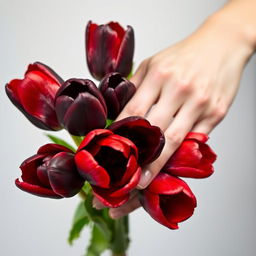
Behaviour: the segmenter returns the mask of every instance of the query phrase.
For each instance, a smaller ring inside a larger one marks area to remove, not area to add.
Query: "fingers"
[[[175,117],[173,121],[170,126],[166,129],[165,133],[165,137],[166,141],[162,152],[158,159],[152,163],[144,169],[139,183],[137,187],[139,189],[143,189],[149,185],[152,180],[158,173],[170,157],[180,145],[189,131],[191,130],[199,116],[201,115],[202,109],[193,99],[184,104],[181,108]]]
[[[107,207],[103,204],[102,204],[94,195],[92,204],[95,209],[99,210]]]
[[[163,78],[159,77],[157,73],[153,72],[146,72],[146,74],[142,73],[146,70],[142,68],[141,68],[139,72],[139,69],[133,79],[141,83],[137,84],[137,90],[133,97],[131,99],[126,105],[122,111],[117,118],[117,120],[119,120],[125,118],[129,116],[140,116],[144,117],[151,107],[154,105],[158,98],[160,94],[162,86]]]
[[[137,193],[132,196],[131,197],[128,202],[121,206],[117,208],[112,208],[109,210],[109,214],[111,218],[115,219],[120,218],[124,216],[129,214],[131,212],[140,207],[140,204]]]
[[[137,88],[140,85],[144,78],[147,72],[148,68],[148,63],[149,59],[145,59],[139,66],[138,68],[134,74],[130,79],[130,80]]]

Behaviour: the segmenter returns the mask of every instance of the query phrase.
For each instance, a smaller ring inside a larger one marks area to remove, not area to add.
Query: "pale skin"
[[[256,47],[256,0],[231,0],[224,7],[212,15],[194,32],[182,41],[163,50],[142,62],[131,79],[137,88],[135,95],[131,99],[117,118],[119,120],[129,116],[139,116],[146,117],[152,125],[158,125],[164,132],[166,141],[163,151],[157,160],[144,168],[137,189],[142,189],[148,186],[152,180],[159,172],[165,163],[179,146],[188,132],[193,131],[209,134],[213,129],[226,115],[238,91],[241,75],[246,64],[255,51]],[[109,213],[112,218],[119,218],[128,214],[140,206],[136,190],[131,196],[128,202],[118,208],[110,209]],[[98,200],[94,198],[94,207],[99,208],[104,207]]]

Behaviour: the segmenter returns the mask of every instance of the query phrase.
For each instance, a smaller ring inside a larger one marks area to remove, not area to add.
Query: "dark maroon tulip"
[[[141,203],[144,208],[151,216],[154,219],[161,224],[171,229],[178,229],[178,223],[183,221],[191,217],[197,204],[196,199],[194,195],[187,184],[182,180],[178,178],[162,172],[158,174],[158,175],[145,190],[141,191],[140,195],[140,199]]]
[[[131,140],[135,144],[138,149],[139,154],[139,158],[138,163],[142,166],[148,164],[156,159],[160,154],[163,148],[165,141],[164,136],[160,128],[156,126],[152,126],[147,120],[141,117],[132,116],[113,123],[109,128],[111,130],[116,134],[123,136]]]
[[[103,97],[101,93],[96,86],[91,80],[87,79],[77,79],[73,78],[66,81],[60,88],[56,96],[55,107],[58,119],[65,129],[69,131],[73,135],[82,136],[86,134],[90,131],[97,128],[104,128],[106,124],[107,108]]]
[[[133,83],[132,83],[125,78],[120,75],[122,74],[115,72],[107,74],[100,83],[99,88],[106,102],[107,107],[108,111],[108,118],[113,119],[115,119],[122,110],[127,102],[128,102],[133,95],[135,93],[136,89]]]
[[[186,177],[193,178],[205,178],[211,175],[215,171],[212,165],[216,158],[216,154],[212,150],[206,143],[208,137],[206,134],[190,132],[186,137],[184,141],[176,151],[167,162],[162,170],[176,176]]]
[[[39,128],[47,130],[57,130],[62,129],[57,119],[54,107],[54,99],[57,91],[63,82],[63,81],[52,69],[45,65],[36,61],[34,64],[30,64],[25,74],[24,79],[15,79],[9,82],[5,87],[7,95],[12,102],[28,119],[32,123]]]
[[[111,72],[119,72],[122,76],[126,77],[130,74],[132,67],[133,58],[134,50],[134,32],[132,26],[127,26],[126,32],[123,27],[121,27],[119,23],[115,22],[110,22],[104,25],[98,25],[89,21],[86,28],[86,52],[87,62],[89,69],[91,73],[94,78],[100,80],[107,74]]]
[[[56,144],[46,144],[38,150],[37,154],[27,159],[22,163],[20,167],[22,172],[22,182],[17,178],[15,182],[17,187],[24,191],[38,196],[45,197],[54,198],[71,197],[78,193],[81,189],[84,183],[84,181],[80,176],[76,168],[74,160],[74,153],[67,148],[63,146]]]
[[[96,129],[87,134],[79,147],[75,157],[76,165],[81,176],[86,179],[91,184],[95,196],[105,205],[109,207],[119,207],[129,199],[129,194],[138,184],[141,172],[141,169],[137,162],[138,154],[136,146],[128,139],[115,134],[111,131],[106,129]]]

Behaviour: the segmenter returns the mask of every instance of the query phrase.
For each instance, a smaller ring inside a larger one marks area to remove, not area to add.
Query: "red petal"
[[[57,144],[51,143],[47,143],[49,144],[46,144],[40,147],[37,153],[40,154],[49,154],[49,155],[58,153],[59,152],[67,152],[74,153],[68,148],[67,148],[64,146]]]
[[[138,167],[135,173],[127,184],[121,188],[117,190],[110,194],[111,197],[119,197],[124,196],[128,193],[132,191],[137,185],[140,179],[141,175],[141,169],[142,168]]]
[[[147,190],[144,190],[140,198],[141,203],[144,209],[149,213],[151,217],[161,224],[171,229],[178,229],[178,227],[177,223],[173,223],[168,221],[167,220],[163,214],[161,209],[160,206],[160,202],[159,197],[157,194],[151,193]]]
[[[117,139],[115,135],[110,135],[110,136],[103,138],[97,141],[97,144],[101,146],[106,146],[111,148],[122,153],[126,158],[128,158],[130,154],[131,149],[130,146],[123,142],[123,140],[121,140]]]
[[[75,154],[75,160],[77,168],[78,169],[81,176],[89,181],[90,184],[93,185],[99,186],[105,188],[109,188],[110,178],[108,174],[104,168],[99,165],[98,164],[90,153],[85,150],[82,150]]]
[[[199,141],[205,143],[208,139],[209,138],[207,134],[194,132],[189,132],[185,138],[186,139],[194,139]]]
[[[103,204],[108,207],[114,208],[119,207],[125,203],[129,200],[129,194],[127,194],[121,197],[113,197],[109,194],[110,190],[106,189],[102,189],[98,187],[94,186],[92,186],[93,192],[94,194],[97,198]]]
[[[24,182],[19,181],[19,179],[16,179],[15,182],[16,186],[22,190],[29,193],[33,194],[37,196],[44,197],[53,198],[57,199],[62,198],[62,197],[56,194],[50,189],[49,189],[35,185]]]
[[[84,148],[95,139],[96,141],[103,137],[113,134],[113,132],[109,130],[105,129],[96,129],[94,130],[93,130],[87,134],[81,143],[78,149],[78,151],[79,151]]]
[[[172,175],[177,176],[191,178],[205,178],[210,176],[213,174],[214,170],[212,166],[207,166],[207,170],[206,168],[199,169],[190,167],[172,167],[164,169],[164,172],[166,172]]]

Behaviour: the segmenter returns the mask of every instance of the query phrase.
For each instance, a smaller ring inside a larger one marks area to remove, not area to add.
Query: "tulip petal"
[[[34,185],[41,185],[41,183],[37,176],[37,167],[41,164],[43,159],[46,156],[43,154],[36,154],[26,159],[20,166],[21,172],[22,170],[22,176],[21,174],[22,180],[26,183],[28,183]]]
[[[65,127],[71,134],[75,135],[82,136],[86,134],[90,131],[94,129],[100,128],[104,128],[106,123],[106,114],[102,106],[97,98],[86,92],[80,93],[68,110],[63,121],[65,125]]]
[[[57,153],[62,151],[67,152],[74,153],[68,148],[67,148],[64,146],[57,144],[51,143],[49,143],[44,145],[39,148],[37,153],[40,154],[50,155],[51,154],[53,155]]]
[[[50,181],[51,187],[55,193],[63,197],[71,197],[77,194],[81,189],[84,183],[84,180],[79,176],[74,160],[74,154],[65,152],[61,152],[52,157],[47,167],[48,176]]]
[[[127,26],[127,29],[121,43],[116,60],[116,64],[114,68],[114,70],[120,73],[125,77],[127,77],[131,71],[133,62],[134,48],[134,32],[132,27],[131,26]]]
[[[108,193],[111,193],[111,190],[105,189],[100,188],[92,185],[93,193],[100,202],[104,205],[108,207],[114,208],[119,207],[125,203],[129,200],[129,194],[127,194],[121,197],[113,197]]]
[[[90,153],[85,150],[82,150],[75,154],[75,162],[78,170],[81,176],[89,181],[90,184],[93,185],[99,186],[105,188],[109,188],[110,178],[108,174],[105,169],[98,164]]]
[[[94,144],[93,142],[97,141],[103,137],[110,135],[114,134],[113,133],[112,131],[105,129],[95,129],[90,132],[85,136],[78,149],[79,152],[82,149],[86,149],[87,146],[90,147],[90,143]],[[89,149],[88,151],[90,151]]]
[[[194,139],[203,143],[205,143],[208,139],[209,138],[206,134],[202,133],[193,132],[189,132],[185,138],[186,139]]]
[[[177,194],[184,190],[185,186],[187,188],[188,186],[184,181],[178,178],[165,173],[162,173],[162,172],[157,175],[148,187],[148,189],[151,193],[160,194],[170,195],[173,194]]]
[[[211,166],[207,166],[207,168],[200,169],[196,168],[188,167],[175,167],[165,168],[164,171],[165,172],[175,176],[185,177],[190,178],[206,178],[212,175],[214,171],[213,167],[210,165]]]
[[[160,207],[160,200],[158,195],[150,192],[146,190],[144,190],[140,196],[140,201],[144,209],[149,213],[152,218],[161,224],[171,229],[178,229],[178,227],[177,223],[175,223],[168,221],[167,220],[163,213],[161,208]]]
[[[19,179],[16,179],[15,182],[16,186],[20,189],[24,191],[32,194],[37,196],[51,198],[59,199],[62,198],[60,195],[55,194],[52,190],[47,188],[41,187],[38,185],[31,184],[26,182],[19,181]]]
[[[113,88],[109,88],[102,94],[104,94],[104,98],[106,102],[108,109],[108,117],[111,119],[113,119],[117,117],[117,116],[120,112],[120,106],[117,98]]]
[[[64,95],[56,98],[55,106],[55,110],[57,115],[58,120],[63,127],[64,125],[63,121],[66,113],[68,109],[72,104],[74,101],[74,99],[68,96]]]
[[[136,171],[132,177],[129,181],[128,183],[127,183],[121,188],[117,190],[110,194],[111,197],[120,197],[124,196],[128,193],[130,192],[137,186],[141,176],[141,169],[139,166]]]

